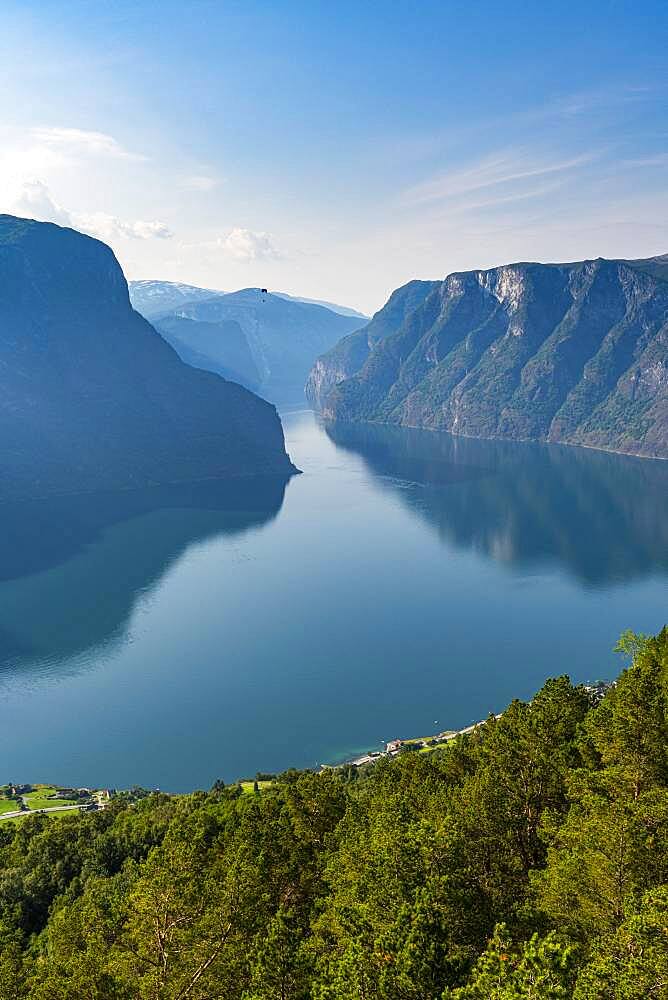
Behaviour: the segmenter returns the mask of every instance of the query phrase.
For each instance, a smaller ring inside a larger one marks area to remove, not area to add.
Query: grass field
[[[50,797],[57,791],[56,786],[44,785],[35,785],[32,792],[25,794],[24,799],[30,811],[38,810],[63,805],[73,805],[78,801],[73,799],[55,799]]]
[[[240,783],[243,794],[254,794],[254,781],[242,781]],[[272,782],[268,780],[264,780],[257,783],[260,791],[264,791],[267,788],[272,786]]]
[[[16,811],[20,807],[17,803],[12,800],[0,799],[0,815],[4,814],[3,813]]]

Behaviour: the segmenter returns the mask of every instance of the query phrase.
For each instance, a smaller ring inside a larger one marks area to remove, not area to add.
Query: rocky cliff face
[[[394,291],[385,306],[374,315],[368,324],[339,341],[332,349],[317,359],[309,374],[305,389],[308,401],[318,409],[322,408],[329,393],[336,385],[355,374],[361,369],[375,345],[385,337],[396,331],[410,314],[440,282],[414,280]]]
[[[662,258],[633,262],[598,260],[563,265],[517,264],[487,270],[452,274],[438,284],[395,329],[373,345],[354,373],[315,399],[327,418],[349,421],[365,420],[440,429],[471,437],[548,440],[650,456],[668,457],[668,283],[662,277]],[[314,371],[311,379],[326,388],[328,372]]]
[[[131,488],[139,486],[241,476],[268,475],[288,476],[295,470],[285,451],[281,425],[274,408],[248,391],[213,374],[188,367],[129,303],[127,284],[112,251],[102,243],[66,228],[0,215],[0,499]]]

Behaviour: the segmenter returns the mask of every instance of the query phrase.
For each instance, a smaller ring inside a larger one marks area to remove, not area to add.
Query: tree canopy
[[[530,703],[514,701],[503,715],[428,753],[405,754],[364,767],[282,774],[250,795],[218,781],[210,792],[118,796],[104,811],[53,818],[41,814],[0,824],[0,997],[4,1000],[356,1000],[636,1000],[668,997],[668,628],[654,638],[624,634],[622,648],[633,660],[603,697],[562,677],[549,681]]]

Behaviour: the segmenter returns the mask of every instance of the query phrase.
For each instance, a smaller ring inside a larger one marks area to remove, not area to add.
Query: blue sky
[[[563,260],[599,256],[644,256],[668,251],[668,6],[658,2],[513,3],[343,2],[113,2],[4,1],[0,24],[0,210],[48,218],[99,235],[113,246],[129,278],[156,277],[227,289],[260,284],[293,293],[335,300],[373,312],[394,288],[413,277],[434,278],[458,270],[522,259]]]

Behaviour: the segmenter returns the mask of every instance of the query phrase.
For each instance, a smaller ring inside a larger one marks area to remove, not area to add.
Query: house
[[[56,791],[51,797],[57,799],[64,799],[68,800],[77,797],[77,793],[74,789],[68,788],[61,788]]]
[[[386,744],[386,751],[388,754],[397,753],[402,745],[404,741],[400,739],[394,739]]]
[[[10,786],[10,791],[12,796],[23,795],[31,792],[34,790],[30,784],[17,784]]]

